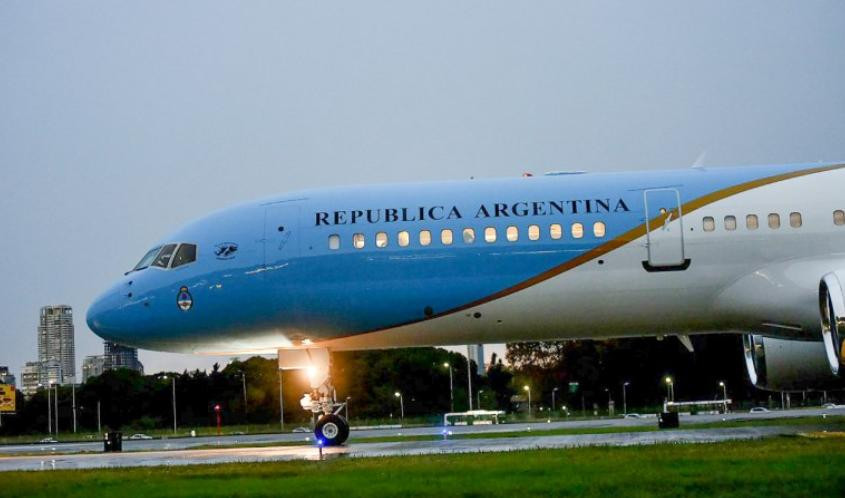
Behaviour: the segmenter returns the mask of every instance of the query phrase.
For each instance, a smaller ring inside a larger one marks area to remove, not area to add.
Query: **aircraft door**
[[[683,219],[679,192],[675,189],[664,188],[644,191],[644,203],[646,216],[647,238],[647,252],[648,259],[642,263],[646,270],[653,271],[682,270],[688,268],[689,260],[685,258],[683,232]]]
[[[282,261],[299,256],[300,251],[298,231],[299,225],[299,206],[288,203],[269,204],[265,209],[264,232],[264,266],[269,267],[275,265]]]

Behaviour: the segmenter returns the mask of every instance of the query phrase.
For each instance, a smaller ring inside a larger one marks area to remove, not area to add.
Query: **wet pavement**
[[[572,435],[530,436],[514,438],[488,438],[413,442],[365,443],[350,443],[344,447],[323,448],[323,458],[395,456],[513,451],[518,450],[565,448],[591,446],[625,446],[667,443],[709,443],[736,440],[745,440],[799,433],[803,429],[791,426],[705,429],[683,429],[654,432],[639,432]],[[0,471],[32,470],[87,469],[150,466],[161,466],[302,460],[316,460],[320,458],[320,449],[312,445],[282,447],[191,449],[168,451],[136,451],[138,452],[0,457]]]

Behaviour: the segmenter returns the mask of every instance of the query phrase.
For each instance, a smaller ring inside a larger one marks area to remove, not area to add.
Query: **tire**
[[[315,426],[314,433],[318,441],[322,441],[324,446],[335,446],[343,444],[347,440],[349,433],[349,426],[346,420],[341,416],[333,414],[328,414],[321,417]]]

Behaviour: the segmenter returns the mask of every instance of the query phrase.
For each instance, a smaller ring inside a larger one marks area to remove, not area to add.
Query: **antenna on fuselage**
[[[706,157],[707,151],[705,150],[706,151],[702,151],[695,161],[691,167],[695,169],[703,169]]]

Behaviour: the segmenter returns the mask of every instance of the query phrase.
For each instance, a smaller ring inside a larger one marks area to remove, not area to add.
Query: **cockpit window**
[[[150,265],[160,250],[162,246],[158,246],[148,252],[144,256],[132,270],[132,271],[136,271],[144,269],[150,266]]]
[[[197,248],[195,244],[186,244],[182,243],[179,247],[173,259],[171,266],[172,269],[195,261]]]
[[[170,261],[177,246],[177,244],[168,244],[163,246],[161,250],[153,262],[152,266],[167,268]]]

